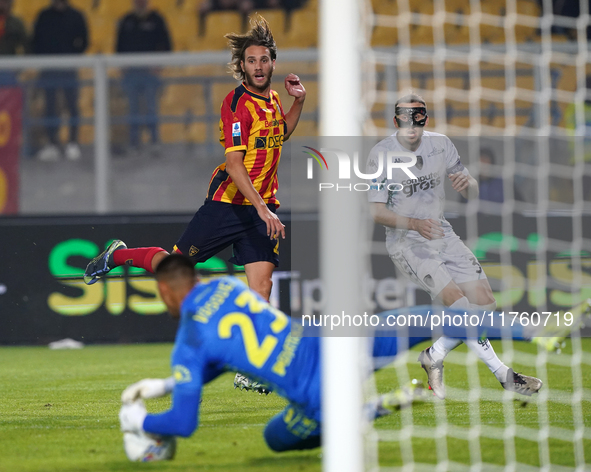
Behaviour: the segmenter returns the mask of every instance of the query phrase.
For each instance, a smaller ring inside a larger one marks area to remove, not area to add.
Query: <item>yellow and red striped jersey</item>
[[[245,84],[241,85],[227,95],[221,106],[220,131],[220,142],[225,148],[225,152],[245,150],[244,164],[254,187],[266,203],[279,205],[276,194],[278,188],[277,169],[279,164],[286,126],[285,116],[277,92],[271,90],[268,97],[257,94],[248,89]],[[238,189],[226,171],[226,162],[215,169],[210,180],[207,199],[241,205],[252,205]]]

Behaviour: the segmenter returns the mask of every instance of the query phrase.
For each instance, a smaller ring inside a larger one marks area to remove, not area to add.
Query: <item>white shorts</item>
[[[405,238],[403,242],[386,241],[387,249],[391,259],[399,270],[410,280],[425,290],[433,299],[452,281],[458,284],[487,278],[481,266],[474,255],[453,231],[449,231],[442,239],[434,240],[418,240]]]

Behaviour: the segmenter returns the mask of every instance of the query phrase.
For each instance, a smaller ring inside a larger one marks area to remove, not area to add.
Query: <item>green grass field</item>
[[[117,471],[138,470],[140,465],[129,462],[124,455],[117,417],[121,391],[129,384],[142,378],[168,376],[171,345],[119,345],[115,346],[92,346],[72,351],[51,351],[44,347],[0,347],[0,439],[3,449],[0,459],[0,471]],[[276,454],[266,448],[262,435],[265,423],[285,406],[285,401],[276,395],[263,396],[232,389],[233,375],[227,374],[208,385],[204,391],[199,430],[189,439],[179,439],[175,461],[141,465],[142,470],[174,471],[197,470],[222,471],[317,471],[321,469],[321,450]],[[484,425],[503,425],[502,389],[481,363],[479,369],[482,386],[498,389],[499,397],[480,401],[481,420]],[[548,364],[545,384],[565,395],[572,390],[573,379],[568,368]],[[535,400],[523,407],[519,401],[511,404],[517,424],[535,428],[544,423]],[[568,429],[574,428],[571,406],[548,402],[548,416],[550,425]],[[573,443],[550,439],[550,456],[554,464],[574,465]],[[519,460],[534,467],[538,467],[540,453],[535,437],[531,440],[517,439],[516,449]],[[469,427],[468,402],[445,400],[448,422],[463,427]],[[504,465],[503,440],[481,439],[481,452],[483,461]],[[421,462],[437,463],[437,450],[434,439],[415,439],[412,449]],[[447,452],[450,460],[469,463],[468,441],[448,437]],[[398,443],[383,443],[380,447],[380,464],[388,466],[401,465],[401,450]],[[411,410],[416,425],[433,425],[436,412],[433,404],[418,404]],[[449,387],[467,388],[467,372],[463,367],[450,364],[446,369],[446,382]],[[397,386],[396,370],[390,368],[377,373],[379,391],[387,391]],[[376,421],[377,429],[398,429],[401,424],[400,414]],[[425,375],[411,353],[408,365],[410,375],[422,379]],[[167,408],[170,399],[159,399],[148,402],[148,409],[153,412]],[[591,403],[583,400],[582,406],[587,428],[591,427]],[[583,365],[583,385],[591,390],[591,366]],[[591,464],[591,441],[584,440],[586,463]],[[519,342],[519,350],[536,353],[536,347]],[[591,353],[591,340],[583,340],[584,349]],[[514,364],[516,370],[526,370],[533,375],[532,369]],[[500,345],[495,344],[496,351],[501,352]]]

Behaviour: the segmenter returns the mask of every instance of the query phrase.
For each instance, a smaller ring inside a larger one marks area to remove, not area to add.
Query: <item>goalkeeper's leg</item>
[[[300,408],[290,403],[283,411],[275,416],[268,422],[264,432],[264,437],[270,449],[276,452],[282,452],[292,450],[300,450],[318,448],[321,444],[321,436],[320,423],[312,419],[305,416]]]

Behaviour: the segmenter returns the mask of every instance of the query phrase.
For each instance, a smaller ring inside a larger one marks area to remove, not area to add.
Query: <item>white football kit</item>
[[[388,209],[407,218],[439,220],[445,236],[441,239],[429,240],[423,237],[416,231],[386,227],[386,246],[390,257],[396,266],[403,274],[430,294],[433,299],[452,281],[460,283],[487,278],[473,253],[469,250],[456,234],[444,216],[444,205],[445,201],[444,182],[448,175],[461,172],[468,176],[468,172],[462,164],[456,148],[447,136],[437,133],[424,131],[420,146],[413,153],[417,158],[416,164],[408,169],[417,179],[412,178],[399,168],[392,168],[388,177],[387,153],[410,152],[399,143],[395,134],[384,139],[374,146],[369,155],[366,172],[372,175],[380,169],[380,158],[382,162],[382,172],[379,177],[373,179],[368,194],[370,202],[385,203]],[[409,158],[401,157],[397,158],[393,155],[394,162],[408,162]]]

